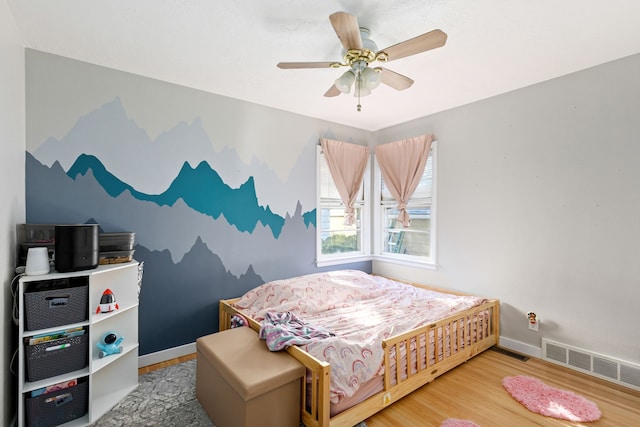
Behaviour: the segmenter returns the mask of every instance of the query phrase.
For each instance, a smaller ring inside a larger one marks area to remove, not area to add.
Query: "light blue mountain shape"
[[[152,195],[140,192],[111,174],[95,156],[81,154],[66,174],[74,180],[78,175],[86,175],[90,169],[96,180],[110,196],[116,197],[127,189],[135,199],[156,203],[160,206],[173,206],[176,201],[182,199],[186,205],[198,212],[208,215],[217,220],[222,214],[226,220],[240,231],[253,232],[258,222],[270,228],[275,238],[280,235],[285,219],[271,211],[269,207],[263,207],[258,204],[252,176],[236,190],[225,184],[217,172],[211,168],[207,162],[203,161],[194,169],[186,162],[167,190],[160,194]]]

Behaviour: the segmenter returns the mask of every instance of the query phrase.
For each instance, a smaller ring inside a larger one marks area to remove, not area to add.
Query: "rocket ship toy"
[[[114,295],[110,289],[106,289],[101,296],[100,303],[96,310],[96,313],[107,313],[119,309],[119,308]]]

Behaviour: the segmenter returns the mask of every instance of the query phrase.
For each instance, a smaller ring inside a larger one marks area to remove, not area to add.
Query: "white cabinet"
[[[66,273],[55,273],[39,276],[21,276],[17,296],[19,307],[18,338],[18,358],[19,362],[18,383],[18,427],[27,426],[27,410],[36,411],[39,419],[55,419],[68,408],[82,400],[63,390],[47,393],[48,398],[35,405],[34,397],[42,390],[57,384],[71,384],[77,379],[86,391],[81,397],[87,400],[87,411],[77,419],[65,422],[63,426],[81,426],[93,423],[138,386],[138,300],[139,264],[133,261],[120,264],[100,265],[96,269]],[[70,335],[77,329],[84,329],[79,334],[86,337],[85,354],[69,353],[71,357],[56,357],[55,352],[61,348],[65,351],[71,351],[65,344],[49,347],[41,351],[37,357],[32,357],[41,337],[54,338],[63,330]],[[59,325],[57,305],[65,308],[69,295],[76,299],[86,299],[86,314],[82,312],[80,319]],[[115,332],[123,338],[121,352],[101,357],[97,345],[108,332]],[[111,289],[119,308],[110,312],[96,312],[105,289]],[[50,285],[56,285],[61,296],[53,295],[42,298],[48,306],[44,308],[32,304],[34,291],[36,295]],[[86,366],[58,375],[57,367],[78,359],[87,360]],[[71,287],[65,294],[65,284],[71,282],[80,288]],[[44,367],[44,374],[34,375],[34,369]],[[44,406],[44,401],[51,401],[59,399],[48,406]],[[55,376],[46,375],[50,368]],[[53,321],[48,315],[49,309],[53,315]],[[37,329],[33,330],[33,315]],[[31,375],[27,370],[29,364]]]

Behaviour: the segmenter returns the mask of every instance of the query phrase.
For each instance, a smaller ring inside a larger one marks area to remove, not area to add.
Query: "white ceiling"
[[[323,0],[6,0],[27,47],[313,117],[373,131],[482,99],[640,52],[640,0]],[[381,49],[437,28],[449,34],[444,47],[387,63],[385,67],[414,79],[414,85],[403,92],[382,85],[362,101],[362,112],[356,112],[356,100],[350,94],[328,99],[322,96],[345,69],[280,70],[275,65],[281,61],[341,61],[341,46],[328,18],[334,11],[347,11],[357,16],[360,26],[370,28],[372,38]]]

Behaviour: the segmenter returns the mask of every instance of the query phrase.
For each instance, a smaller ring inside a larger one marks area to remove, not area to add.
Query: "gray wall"
[[[0,179],[2,190],[2,203],[0,207],[0,280],[2,284],[0,295],[2,350],[0,354],[0,381],[2,385],[0,392],[2,399],[0,403],[0,425],[9,425],[14,415],[14,380],[8,369],[12,351],[15,346],[15,340],[12,334],[10,284],[15,264],[15,224],[24,222],[25,214],[24,152],[25,148],[25,136],[24,51],[21,39],[15,27],[11,14],[5,1],[0,1],[0,162]]]
[[[501,299],[501,332],[504,344],[536,353],[543,337],[640,364],[640,331],[637,326],[637,305],[640,300],[640,190],[640,55],[636,55],[381,131],[376,136],[378,143],[432,131],[438,139],[437,226],[437,271],[414,270],[378,262],[373,265],[374,272],[471,292]],[[541,322],[539,333],[529,331],[525,315],[528,310],[536,311]]]

